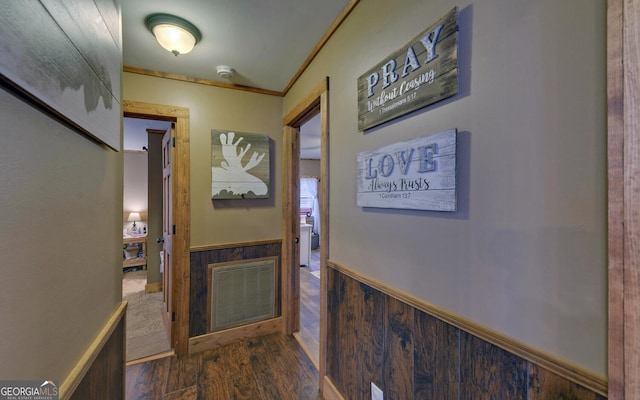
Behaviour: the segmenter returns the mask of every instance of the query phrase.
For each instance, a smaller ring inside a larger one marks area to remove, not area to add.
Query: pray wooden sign
[[[367,72],[358,78],[358,129],[363,131],[454,95],[458,93],[457,42],[457,8],[453,8],[450,12],[398,50]]]

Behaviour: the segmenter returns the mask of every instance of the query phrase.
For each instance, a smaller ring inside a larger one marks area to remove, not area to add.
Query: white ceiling
[[[321,143],[320,124],[320,115],[318,114],[300,127],[300,158],[305,159],[320,159],[320,147]]]
[[[348,4],[349,0],[157,0],[150,1],[135,0],[121,0],[123,41],[123,62],[124,66],[180,75],[282,92],[287,86],[314,48]],[[144,25],[145,16],[154,13],[168,13],[184,18],[198,27],[202,34],[202,39],[191,53],[175,56],[162,48]],[[228,65],[236,71],[230,80],[217,78],[216,70],[217,65]]]
[[[121,0],[123,41],[123,66],[194,78],[203,79],[281,92],[285,89],[327,31],[349,4],[350,0],[165,0],[144,1],[140,0]],[[198,27],[203,37],[191,53],[175,56],[162,48],[144,25],[145,16],[153,13],[168,13],[184,18]],[[150,122],[131,120],[127,118],[124,123],[125,149],[141,150],[141,145],[146,145],[146,129],[158,129]],[[301,130],[301,158],[319,158],[319,124],[316,118],[317,127],[310,121]],[[236,71],[231,79],[219,79],[216,72],[217,65],[228,65]],[[130,135],[138,135],[139,139],[131,139]]]

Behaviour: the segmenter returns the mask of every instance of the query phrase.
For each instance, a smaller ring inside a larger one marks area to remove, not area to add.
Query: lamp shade
[[[129,214],[128,221],[133,221],[133,222],[142,220],[139,212],[132,212]]]
[[[153,34],[160,45],[167,50],[175,55],[184,54],[189,53],[200,40],[202,36],[198,28],[189,22],[179,17],[167,14],[151,14],[145,18],[145,24],[149,31]]]

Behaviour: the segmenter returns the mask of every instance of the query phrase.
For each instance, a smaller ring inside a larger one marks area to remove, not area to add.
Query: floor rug
[[[162,319],[162,292],[145,293],[144,289],[146,282],[146,271],[133,271],[124,273],[123,280],[123,300],[128,302],[126,318],[126,360],[130,361],[169,351],[170,347]]]

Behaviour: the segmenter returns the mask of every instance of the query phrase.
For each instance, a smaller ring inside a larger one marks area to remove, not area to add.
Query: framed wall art
[[[445,211],[457,211],[456,192],[456,163],[457,129],[445,131],[404,142],[395,143],[372,151],[359,153],[357,159],[357,205],[363,207]]]
[[[251,199],[270,198],[270,177],[269,136],[261,134],[217,130],[213,129],[211,133],[212,173],[212,199]]]
[[[357,84],[358,96],[358,128],[361,132],[457,94],[458,90],[458,46],[457,37],[458,27],[457,23],[458,9],[454,8],[403,46],[358,78]]]

